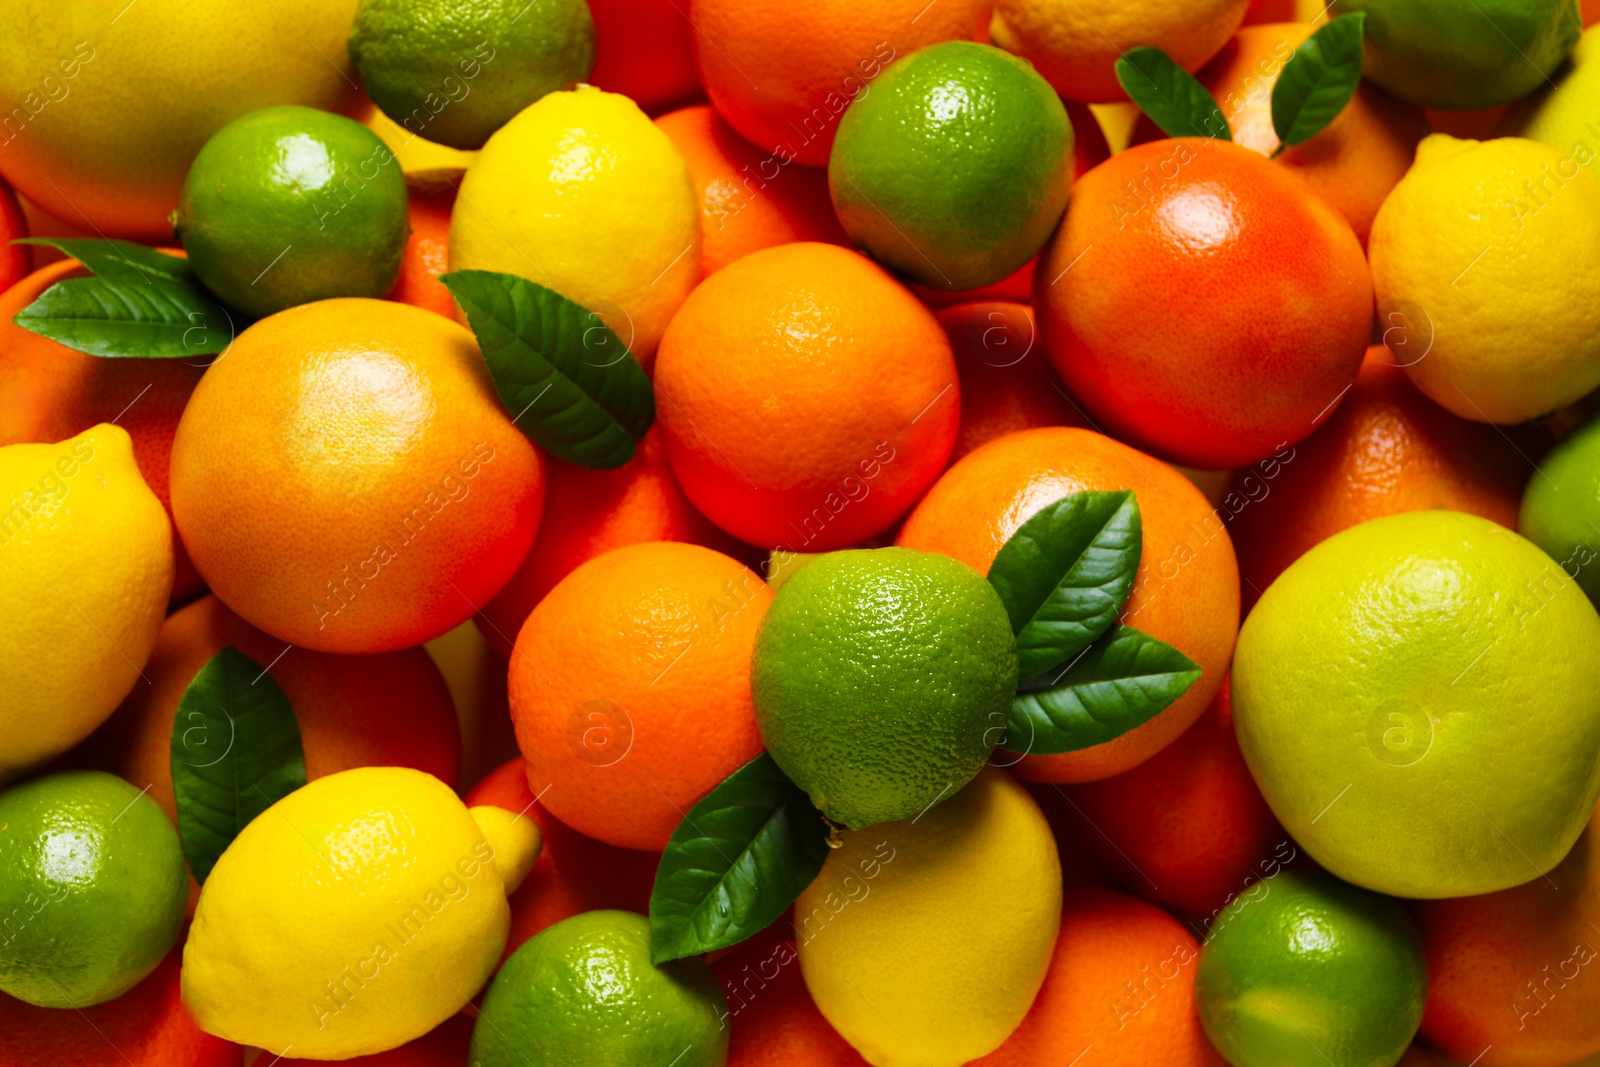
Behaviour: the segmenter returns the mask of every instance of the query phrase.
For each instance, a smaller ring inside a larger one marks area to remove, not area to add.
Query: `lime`
[[[928,46],[895,63],[844,112],[828,164],[829,187],[840,219],[852,238],[880,261],[924,285],[944,290],[965,290],[989,284],[1013,273],[1037,253],[1058,224],[1067,202],[1074,166],[1074,133],[1061,99],[1029,63],[990,45],[958,41]]]
[[[198,276],[223,300],[253,316],[263,316],[294,305],[334,297],[384,297],[395,284],[409,227],[405,178],[391,151],[373,131],[351,119],[306,107],[286,105],[261,109],[230,122],[207,141],[192,164],[172,223]]]
[[[187,870],[176,831],[158,804],[125,780],[100,771],[69,771],[32,780],[0,793],[0,915],[6,916],[0,946],[0,990],[36,1006],[79,1009],[119,997],[150,973],[179,938],[187,899]]]
[[[1554,86],[1546,86],[1513,106],[1503,118],[1500,128],[1502,133],[1534,139],[1556,149],[1563,157],[1562,171],[1570,175],[1572,169],[1568,159],[1587,168],[1590,174],[1600,180],[1600,28],[1590,27],[1581,37],[1568,62],[1557,75]]]
[[[1339,533],[1308,551],[1269,586],[1239,632],[1231,683],[1236,732],[1251,773],[1286,830],[1331,873],[1359,885],[1400,896],[1433,898],[1491,893],[1538,877],[1564,858],[1591,815],[1600,785],[1600,615],[1558,563],[1519,535],[1483,518],[1447,511],[1420,511],[1378,518]]]
[[[1005,607],[989,583],[972,568],[941,554],[891,547],[835,552],[812,559],[783,582],[758,633],[752,668],[752,688],[758,725],[772,757],[830,820],[852,829],[915,816],[939,800],[953,795],[977,774],[1004,731],[1017,680],[1016,646]]]
[[[1197,966],[1196,1002],[1207,1036],[1233,1067],[1377,1067],[1398,1062],[1420,1026],[1426,997],[1426,976],[1421,939],[1411,919],[1397,901],[1354,887],[1316,869],[1285,870],[1232,901],[1215,920]]]
[[[1581,26],[1578,0],[1474,0],[1465,7],[1456,0],[1332,0],[1332,16],[1365,12],[1365,77],[1404,100],[1423,107],[1457,110],[1474,110],[1500,105],[1527,95],[1554,75],[1580,36]]]
[[[646,917],[627,911],[599,910],[576,915],[550,926],[524,943],[503,965],[485,995],[471,1044],[470,1061],[473,1067],[603,1067],[627,1064],[670,1064],[674,1067],[723,1067],[728,1050],[727,1002],[720,983],[701,958],[651,964],[649,923]]]
[[[349,32],[348,49],[370,97],[384,113],[414,136],[459,149],[476,149],[518,112],[550,92],[567,88],[587,78],[594,63],[594,25],[586,0],[474,0],[464,3],[447,0],[361,0]]]
[[[1542,460],[1539,473],[1529,481],[1522,503],[1518,524],[1520,532],[1556,560],[1567,575],[1573,578],[1593,602],[1600,602],[1600,417],[1594,417],[1561,439]]]

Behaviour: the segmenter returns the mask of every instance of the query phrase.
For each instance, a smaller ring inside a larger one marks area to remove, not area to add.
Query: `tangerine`
[[[448,242],[451,214],[464,170],[457,168],[422,171],[406,174],[410,231],[403,248],[399,276],[388,298],[454,318],[457,313],[455,300],[437,276],[448,271]]]

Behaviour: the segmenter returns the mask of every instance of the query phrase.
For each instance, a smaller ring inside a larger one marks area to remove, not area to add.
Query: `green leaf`
[[[204,295],[195,287],[165,278],[95,277],[58,281],[14,317],[15,324],[77,350],[101,357],[176,358],[209,355],[224,352],[244,323],[222,305]]]
[[[557,457],[588,468],[609,469],[626,464],[655,417],[651,381],[613,332],[593,313],[555,291],[513,274],[464,269],[440,277],[465,312],[485,357],[502,402],[527,437]]]
[[[1158,48],[1145,46],[1128,50],[1115,64],[1117,78],[1128,95],[1150,119],[1170,137],[1202,136],[1231,141],[1231,133],[1223,113],[1203,85]]]
[[[282,797],[307,783],[298,722],[284,693],[260,665],[231,646],[223,648],[194,676],[179,702],[170,744],[170,761],[182,848],[197,882],[203,884],[222,853],[248,823]]]
[[[736,771],[691,809],[670,839],[660,862],[649,905],[653,960],[656,964],[739,943],[777,919],[819,873],[828,853],[829,828],[810,801],[765,752]]]
[[[1142,524],[1133,491],[1106,492],[1094,491],[1074,493],[1034,513],[1006,542],[990,567],[988,578],[1007,609],[1017,641],[1020,676],[1027,679],[1073,659],[1114,624],[1132,588],[1141,556]]]
[[[1271,98],[1271,112],[1274,129],[1281,143],[1274,156],[1290,146],[1305,142],[1323,130],[1346,106],[1358,86],[1362,72],[1364,12],[1357,12],[1334,19],[1316,31],[1294,51],[1274,85]]]
[[[13,240],[11,244],[36,245],[51,247],[78,261],[94,275],[109,278],[142,280],[157,278],[189,284],[194,280],[187,261],[136,243],[121,240],[86,238],[37,237]]]
[[[1002,746],[1010,750],[1034,754],[1052,754],[1083,749],[1109,741],[1143,724],[1179,698],[1201,675],[1200,667],[1181,652],[1131,627],[1121,626],[1100,638],[1063,671],[1032,677],[1019,686]]]

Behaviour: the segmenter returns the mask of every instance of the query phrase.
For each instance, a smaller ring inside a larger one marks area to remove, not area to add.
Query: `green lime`
[[[589,77],[595,54],[595,27],[586,0],[361,0],[348,35],[349,52],[371,99],[391,119],[415,136],[460,149],[479,149],[493,133],[524,108],[553,91],[570,88]]]
[[[758,633],[752,668],[752,688],[758,725],[771,756],[829,819],[852,830],[914,816],[959,790],[979,772],[1004,731],[1017,682],[1016,646],[1006,609],[991,585],[972,568],[941,554],[893,547],[835,552],[813,558],[781,584]]]
[[[1283,826],[1319,864],[1346,881],[1398,896],[1434,898],[1483,894],[1527,882],[1559,864],[1584,828],[1600,793],[1600,617],[1560,564],[1528,540],[1484,518],[1432,509],[1378,518],[1340,532],[1305,553],[1269,586],[1240,629],[1231,678],[1235,731],[1253,776]]]
[[[1556,560],[1594,602],[1600,602],[1600,416],[1594,417],[1565,436],[1546,455],[1540,464],[1540,473],[1530,480],[1524,494],[1518,522],[1520,532]]]
[[[582,913],[550,926],[524,943],[503,965],[487,989],[473,1034],[469,1059],[473,1067],[606,1067],[623,1064],[723,1067],[728,1049],[727,1002],[720,982],[700,957],[652,965],[648,919],[629,911],[601,910]]]
[[[1411,918],[1396,901],[1355,887],[1313,868],[1284,871],[1234,899],[1215,919],[1196,971],[1195,999],[1207,1036],[1233,1067],[1381,1067],[1397,1063],[1418,1030],[1423,1014],[1427,984],[1421,939]]]
[[[1458,0],[1333,0],[1332,16],[1365,12],[1365,77],[1404,100],[1423,107],[1456,110],[1488,108],[1516,100],[1549,81],[1579,38],[1581,25],[1578,0],[1474,0],[1465,6]]]
[[[1565,158],[1558,168],[1558,183],[1576,175],[1566,159],[1585,167],[1600,180],[1600,27],[1592,26],[1583,34],[1568,63],[1559,73],[1553,86],[1547,86],[1511,107],[1502,120],[1499,132],[1504,135],[1519,136],[1539,141],[1561,152]]]
[[[1067,201],[1074,168],[1074,131],[1059,96],[1029,63],[990,45],[957,41],[928,46],[895,63],[844,112],[828,164],[829,186],[840,219],[852,238],[882,262],[922,284],[943,290],[964,290],[990,284],[1016,271],[1039,251],[1060,220]]]
[[[393,155],[376,134],[352,119],[307,107],[286,105],[261,109],[234,120],[207,140],[192,164],[172,222],[197,275],[221,299],[253,316],[263,316],[294,305],[334,297],[385,297],[396,281],[409,228],[405,177]]]
[[[152,971],[179,938],[187,897],[187,870],[176,831],[157,803],[122,779],[100,771],[70,771],[33,779],[0,794],[0,991],[42,1007],[81,1008],[119,997]]]

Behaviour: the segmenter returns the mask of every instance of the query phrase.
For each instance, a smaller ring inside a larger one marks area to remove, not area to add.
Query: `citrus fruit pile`
[[[1600,26],[1593,0],[311,0],[11,0],[0,32],[0,1067],[863,1067],[1600,1067]]]

